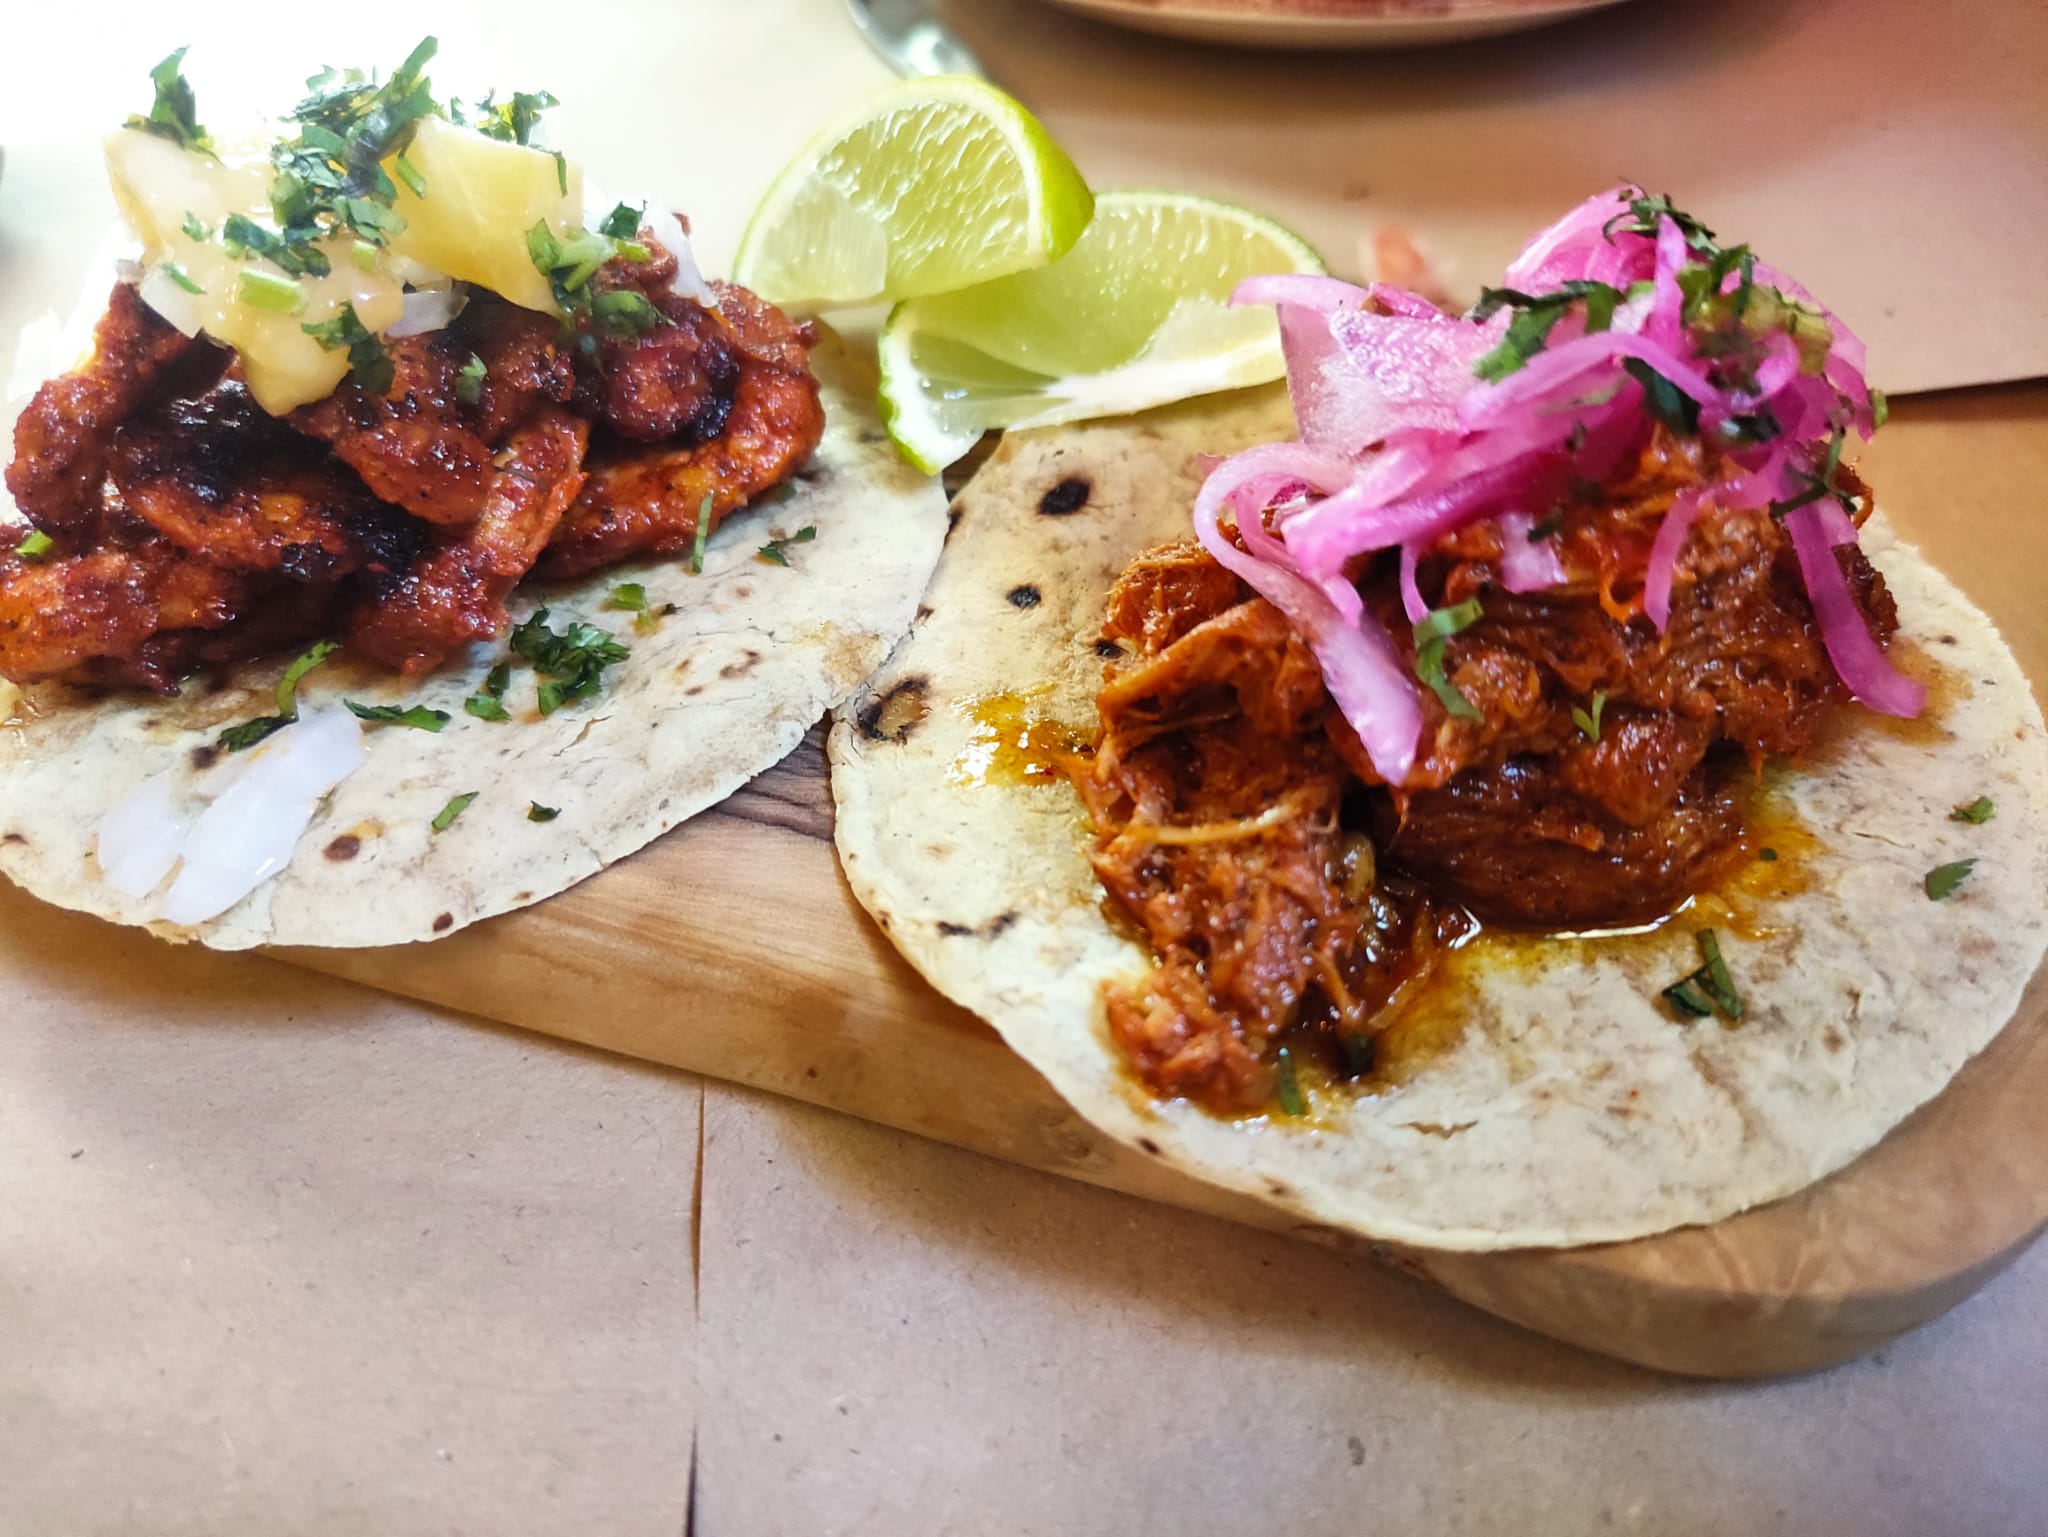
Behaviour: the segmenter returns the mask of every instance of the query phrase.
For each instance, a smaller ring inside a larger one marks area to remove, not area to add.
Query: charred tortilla
[[[1802,767],[1772,780],[1780,816],[1802,831],[1802,876],[1721,941],[1748,1005],[1743,1022],[1675,1020],[1657,994],[1699,964],[1689,925],[1612,946],[1561,941],[1523,944],[1513,964],[1454,967],[1441,1042],[1371,1094],[1315,1091],[1306,1116],[1226,1116],[1145,1093],[1107,1035],[1103,986],[1144,975],[1152,957],[1104,908],[1080,801],[1062,775],[989,772],[1020,716],[1054,734],[1087,739],[1105,663],[1096,650],[1108,590],[1137,554],[1183,534],[1202,472],[1197,457],[1288,436],[1288,403],[1277,388],[1086,429],[1013,436],[955,502],[956,526],[913,635],[842,711],[830,740],[841,859],[854,890],[909,959],[948,996],[985,1016],[1082,1113],[1112,1135],[1198,1177],[1377,1239],[1469,1250],[1611,1241],[1717,1219],[1793,1192],[1848,1162],[1934,1093],[2005,1024],[2048,943],[2048,737],[2022,674],[1989,620],[1876,518],[1862,541],[1898,603],[1897,657],[1933,687],[1928,718],[1903,724],[1856,709]],[[1974,857],[1970,879],[1937,902],[1923,884],[1930,869]],[[1975,827],[1949,813],[1983,795],[1996,802],[1996,821]]]

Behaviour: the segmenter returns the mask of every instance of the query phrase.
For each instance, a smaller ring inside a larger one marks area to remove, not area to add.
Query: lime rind
[[[931,473],[963,455],[985,431],[1049,425],[1134,412],[1198,395],[1270,382],[1285,374],[1276,322],[1267,309],[1228,309],[1227,297],[1243,277],[1277,271],[1323,273],[1321,257],[1301,237],[1255,213],[1194,194],[1126,191],[1101,195],[1093,224],[1069,255],[1053,265],[942,296],[898,304],[879,337],[884,424],[906,458]]]
[[[823,131],[779,174],[748,224],[735,263],[735,280],[778,303],[802,310],[889,302],[958,288],[1046,264],[1071,248],[1091,218],[1093,198],[1079,173],[1034,117],[1012,98],[979,79],[943,76],[907,81]]]

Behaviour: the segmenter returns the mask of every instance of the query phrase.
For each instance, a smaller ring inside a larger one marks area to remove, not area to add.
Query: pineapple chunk
[[[367,270],[354,259],[354,240],[341,236],[321,243],[332,270],[325,277],[292,278],[269,260],[233,258],[219,239],[221,225],[234,212],[267,221],[270,168],[261,151],[239,152],[223,146],[220,161],[143,132],[117,129],[105,142],[107,166],[116,201],[143,244],[143,298],[186,334],[204,333],[239,353],[251,393],[264,410],[277,415],[327,396],[349,371],[347,352],[324,348],[302,329],[331,319],[350,303],[366,329],[382,332],[403,314],[402,285],[380,254]],[[249,301],[245,272],[295,286],[302,301],[282,310]],[[187,228],[188,219],[204,236],[197,239]]]
[[[397,211],[408,223],[391,245],[394,252],[463,281],[474,283],[526,308],[558,313],[547,280],[534,268],[526,242],[527,231],[543,220],[558,233],[577,223],[582,205],[580,170],[569,167],[564,191],[562,174],[553,155],[521,145],[494,140],[436,117],[422,120],[406,158],[424,180],[425,196],[415,196],[398,175]]]

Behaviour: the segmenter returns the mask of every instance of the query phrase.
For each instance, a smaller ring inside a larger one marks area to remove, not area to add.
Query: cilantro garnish
[[[1700,411],[1700,404],[1677,385],[1639,358],[1622,359],[1622,369],[1643,387],[1644,407],[1653,417],[1682,438],[1697,436]]]
[[[370,706],[344,699],[343,704],[359,719],[372,724],[401,726],[436,733],[440,732],[451,718],[447,712],[422,706],[405,707],[393,706]]]
[[[644,295],[629,289],[594,295],[589,289],[590,280],[604,263],[615,258],[640,262],[650,258],[647,249],[631,242],[576,227],[557,233],[541,220],[526,233],[530,262],[548,281],[557,304],[572,318],[591,317],[611,335],[642,335],[666,319]]]
[[[703,499],[698,510],[689,570],[694,574],[702,574],[703,560],[711,527],[713,498],[707,494]]]
[[[297,719],[296,693],[299,682],[340,648],[340,643],[332,640],[318,642],[286,668],[275,689],[276,714],[252,719],[223,730],[215,744],[223,751],[239,751],[255,745]]]
[[[1995,804],[1989,796],[1980,796],[1970,803],[1956,806],[1950,813],[1949,820],[1981,826],[1995,817]]]
[[[1573,722],[1587,739],[1596,744],[1600,741],[1603,709],[1608,696],[1605,689],[1595,690],[1591,697],[1589,710],[1574,706],[1569,712]]]
[[[1536,297],[1510,288],[1483,289],[1479,303],[1468,313],[1471,320],[1483,322],[1505,307],[1516,311],[1502,342],[1475,363],[1473,373],[1484,381],[1496,382],[1517,371],[1543,349],[1554,326],[1576,305],[1583,304],[1587,334],[1608,330],[1622,293],[1608,284],[1585,280],[1569,280],[1556,292]]]
[[[614,207],[600,223],[598,233],[616,240],[634,241],[641,229],[645,210],[644,203],[637,208],[622,202]]]
[[[640,613],[646,611],[647,603],[644,585],[640,583],[622,583],[612,589],[602,605],[603,609]]]
[[[1693,1018],[1705,1018],[1717,1010],[1732,1023],[1743,1019],[1744,1006],[1736,990],[1713,929],[1702,929],[1695,934],[1703,964],[1682,980],[1663,990],[1661,994],[1680,1014]]]
[[[180,263],[170,260],[165,260],[159,264],[160,270],[175,284],[189,294],[198,295],[204,291],[201,285],[193,279]]]
[[[397,157],[401,176],[418,196],[425,185],[404,155],[422,119],[435,111],[430,82],[422,72],[437,50],[437,40],[427,36],[382,85],[359,70],[325,70],[306,82],[310,93],[291,113],[299,134],[273,146],[272,205],[286,240],[304,243],[347,228],[372,245],[382,245],[404,228],[404,219],[395,212],[396,187],[383,162]]]
[[[587,623],[572,623],[560,634],[547,628],[548,609],[542,607],[512,632],[509,643],[513,653],[528,663],[543,680],[537,692],[540,714],[549,716],[565,704],[593,696],[601,685],[604,668],[627,659],[631,652],[608,632]]]
[[[1448,678],[1444,667],[1446,640],[1477,622],[1482,612],[1479,599],[1475,597],[1454,606],[1434,610],[1414,626],[1415,653],[1414,668],[1417,677],[1431,688],[1449,715],[1455,718],[1480,719],[1482,714]]]
[[[1275,1071],[1276,1097],[1282,1114],[1292,1117],[1306,1116],[1307,1106],[1300,1087],[1297,1071],[1290,1048],[1283,1047],[1278,1050]]]
[[[196,242],[205,242],[211,238],[211,233],[193,212],[187,211],[181,225],[182,232],[190,239]]]
[[[15,547],[14,554],[26,563],[39,563],[47,557],[55,547],[55,541],[46,533],[38,528],[28,533]]]
[[[505,103],[496,102],[494,89],[477,102],[466,108],[458,101],[450,101],[451,115],[454,121],[494,140],[528,146],[541,114],[559,103],[549,92],[515,92]]]
[[[239,275],[238,295],[241,301],[253,307],[273,313],[290,315],[302,312],[307,302],[304,290],[296,279],[281,276],[256,268],[244,268]]]
[[[493,722],[504,722],[510,719],[509,711],[500,698],[486,693],[467,697],[464,702],[465,712],[476,718]]]
[[[228,216],[222,224],[221,237],[230,255],[245,259],[251,255],[272,261],[290,276],[326,276],[332,269],[325,252],[310,243],[289,241],[257,224],[245,215],[236,213]]]
[[[452,797],[442,809],[432,820],[431,826],[434,833],[445,832],[478,797],[481,792],[466,792]]]
[[[181,66],[189,46],[176,49],[149,71],[156,96],[148,115],[130,115],[124,126],[167,139],[187,149],[213,154],[213,144],[206,130],[196,121],[196,99],[190,84],[182,75]]]
[[[364,326],[350,302],[327,321],[304,325],[300,328],[327,350],[347,348],[354,382],[367,393],[380,396],[390,389],[395,379],[395,369],[379,337]]]
[[[560,814],[559,808],[544,806],[537,802],[530,802],[527,818],[532,823],[546,823],[555,820]]]
[[[458,402],[464,405],[478,404],[487,374],[486,364],[473,352],[456,374],[454,390]]]
[[[282,714],[255,718],[223,730],[216,740],[216,745],[221,751],[234,752],[253,747],[271,735],[294,722],[295,717]]]
[[[787,557],[787,551],[790,546],[810,542],[815,539],[817,531],[815,525],[807,525],[791,536],[772,539],[757,550],[757,557],[765,562],[787,567],[790,563]]]
[[[1603,236],[1611,242],[1617,232],[1638,234],[1655,239],[1662,218],[1669,218],[1678,225],[1691,249],[1710,254],[1716,249],[1714,232],[1694,217],[1676,208],[1667,194],[1653,196],[1640,193],[1628,203],[1629,212],[1611,218],[1603,229]]]
[[[1923,881],[1923,887],[1928,898],[1935,901],[1944,900],[1953,894],[1973,870],[1976,860],[1972,858],[1944,864],[1928,872]]]
[[[1772,502],[1768,510],[1773,517],[1781,517],[1789,512],[1831,496],[1837,499],[1845,510],[1854,512],[1854,500],[1835,482],[1847,434],[1839,427],[1832,436],[1819,474],[1795,469],[1788,471],[1793,477],[1803,483],[1804,489],[1790,498]]]

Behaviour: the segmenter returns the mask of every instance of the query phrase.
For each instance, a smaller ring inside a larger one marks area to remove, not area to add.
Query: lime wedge
[[[776,179],[748,224],[735,263],[734,280],[774,302],[800,309],[890,302],[954,289],[1044,265],[1069,249],[1089,222],[1093,198],[1079,173],[1034,117],[1010,96],[976,78],[943,76],[908,80],[817,137]]]
[[[1071,251],[1050,266],[896,306],[880,340],[882,415],[904,456],[931,474],[960,457],[989,429],[1040,426],[1132,412],[1203,394],[1268,382],[1285,373],[1276,322],[1270,308],[1228,309],[1226,300],[1241,279],[1259,274],[1326,271],[1314,248],[1289,230],[1247,210],[1190,194],[1130,191],[1099,196],[1093,220]]]

